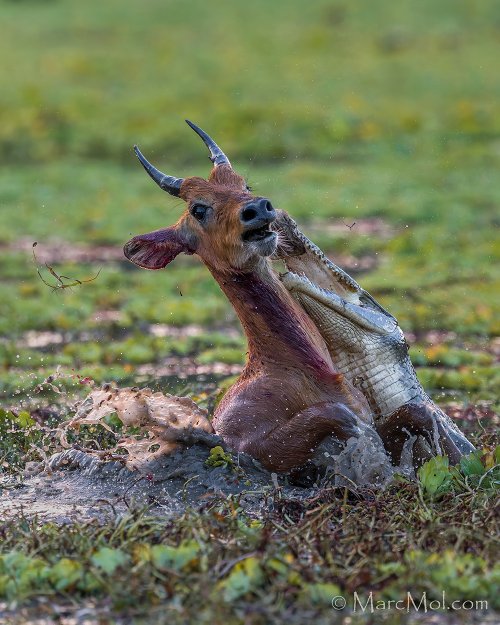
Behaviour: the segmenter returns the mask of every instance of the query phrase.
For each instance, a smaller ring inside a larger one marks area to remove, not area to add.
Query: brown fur
[[[143,268],[159,269],[167,265],[179,252],[196,253],[208,268],[236,310],[248,340],[248,357],[243,373],[218,406],[214,419],[214,428],[234,450],[247,451],[271,470],[286,471],[301,466],[311,457],[319,443],[330,434],[343,441],[357,433],[357,417],[369,422],[369,410],[365,399],[334,367],[323,339],[312,321],[281,284],[271,269],[266,254],[259,253],[259,246],[242,241],[244,229],[240,217],[242,206],[255,198],[247,188],[244,180],[226,164],[213,168],[208,180],[196,177],[183,180],[179,195],[188,204],[188,209],[174,226],[134,238],[125,245],[125,256]],[[190,213],[190,208],[199,201],[210,206],[210,219],[201,225]]]

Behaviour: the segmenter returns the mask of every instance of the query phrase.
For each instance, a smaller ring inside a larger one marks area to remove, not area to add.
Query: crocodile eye
[[[191,213],[198,221],[202,221],[204,218],[206,214],[207,210],[207,206],[200,204],[194,204],[191,209]]]

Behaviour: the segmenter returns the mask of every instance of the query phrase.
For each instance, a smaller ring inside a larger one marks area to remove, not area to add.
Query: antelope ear
[[[177,227],[173,227],[162,229],[145,234],[136,236],[124,245],[124,256],[129,260],[140,267],[152,270],[157,270],[163,268],[173,260],[179,253],[183,252],[189,254],[193,253],[179,232]]]

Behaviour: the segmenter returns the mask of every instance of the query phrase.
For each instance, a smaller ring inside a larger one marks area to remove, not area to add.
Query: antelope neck
[[[247,337],[249,352],[249,360],[309,368],[320,374],[330,375],[335,372],[325,344],[316,327],[306,314],[299,307],[271,270],[266,266],[264,270],[248,272],[221,272],[209,266],[209,269],[236,311]]]

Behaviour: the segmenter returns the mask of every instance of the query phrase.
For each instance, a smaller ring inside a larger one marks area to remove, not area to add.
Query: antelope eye
[[[207,207],[201,204],[195,204],[191,209],[191,213],[198,221],[202,221],[203,220],[205,216],[207,211]]]

